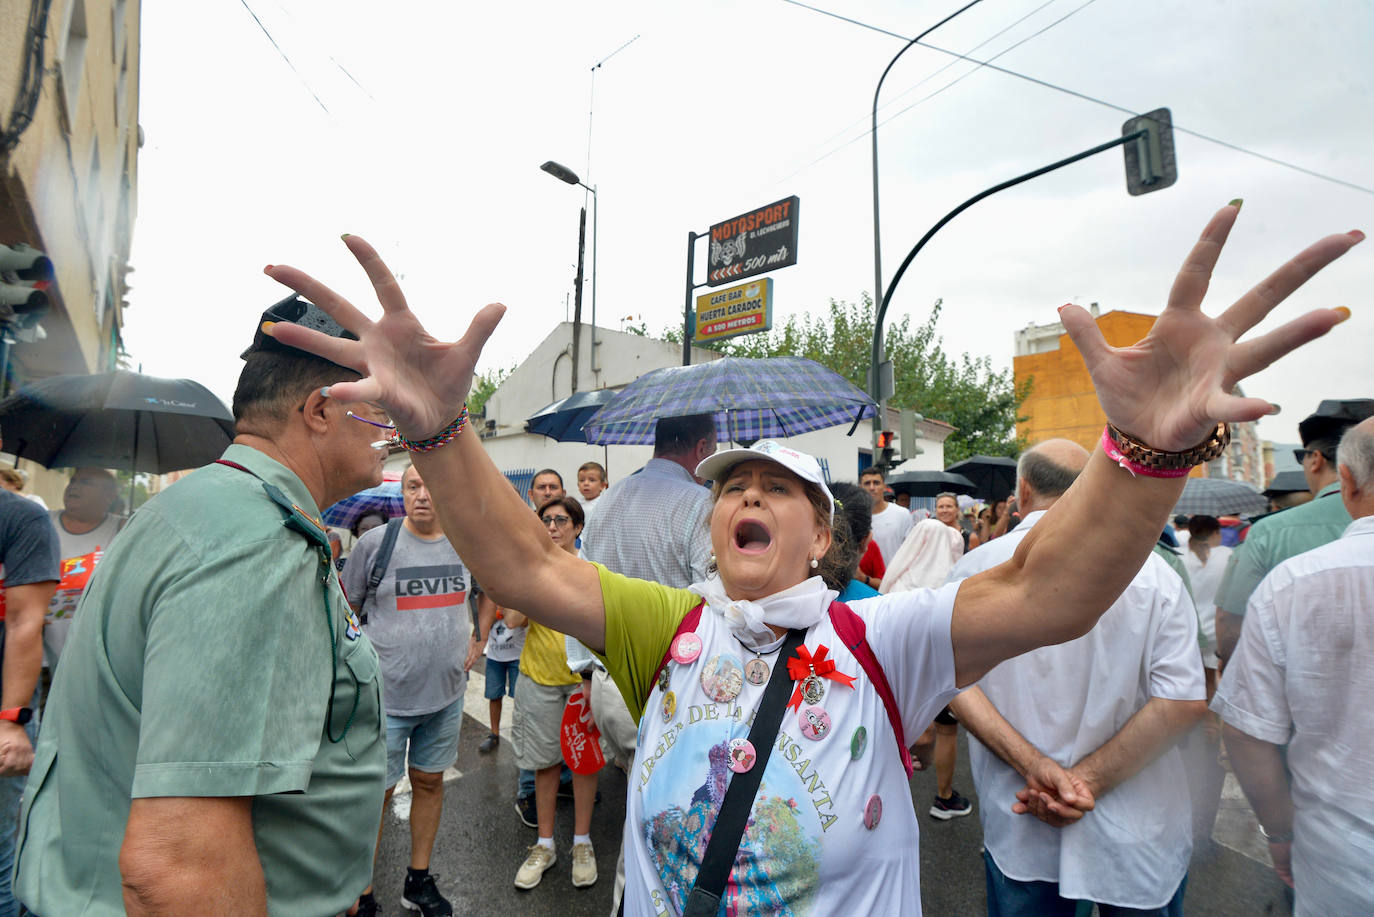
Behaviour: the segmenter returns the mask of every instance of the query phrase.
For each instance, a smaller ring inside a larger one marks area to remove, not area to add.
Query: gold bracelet
[[[1187,450],[1176,452],[1158,450],[1143,443],[1111,424],[1107,423],[1107,435],[1127,462],[1148,474],[1148,470],[1171,471],[1189,468],[1215,459],[1223,454],[1231,439],[1229,424],[1220,421],[1206,441]]]

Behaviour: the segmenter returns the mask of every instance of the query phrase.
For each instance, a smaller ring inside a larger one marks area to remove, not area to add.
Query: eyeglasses
[[[540,518],[541,522],[547,526],[551,524],[559,528],[571,524],[572,520],[568,515],[547,515]]]
[[[380,428],[390,430],[395,430],[395,424],[390,421],[389,416],[386,422],[379,422],[361,416],[351,411],[347,411],[347,416],[358,421]],[[387,415],[383,414],[384,418]]]
[[[387,422],[380,422],[363,417],[351,411],[347,411],[346,416],[353,419],[384,430],[388,431],[387,439],[377,441],[370,444],[372,449],[385,449],[390,447],[397,437],[395,424],[391,422],[389,417],[383,412],[382,416],[386,418]]]

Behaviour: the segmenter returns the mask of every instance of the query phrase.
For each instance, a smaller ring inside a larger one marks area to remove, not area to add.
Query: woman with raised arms
[[[816,460],[772,442],[719,453],[702,462],[698,476],[715,481],[711,533],[717,574],[685,591],[621,577],[560,550],[461,423],[475,363],[505,308],[493,303],[478,312],[462,340],[449,344],[431,338],[411,313],[393,276],[369,244],[354,235],[344,240],[374,284],[384,314],[375,322],[317,280],[289,266],[268,267],[267,274],[319,305],[361,340],[332,339],[298,326],[272,326],[278,339],[364,373],[363,380],[332,386],[328,395],[346,402],[371,401],[387,409],[414,454],[453,546],[497,602],[578,639],[602,656],[640,724],[637,758],[630,774],[625,835],[627,916],[684,912],[727,788],[756,768],[763,781],[738,810],[747,813],[737,851],[729,845],[724,902],[729,913],[917,913],[920,899],[918,831],[894,724],[913,738],[948,700],[1005,658],[1087,633],[1143,564],[1182,488],[1182,472],[1220,450],[1225,422],[1249,421],[1278,409],[1265,400],[1233,396],[1236,383],[1341,322],[1349,311],[1319,308],[1251,341],[1236,342],[1305,281],[1364,237],[1359,231],[1325,237],[1302,252],[1213,320],[1199,309],[1210,275],[1240,207],[1229,204],[1213,216],[1174,282],[1166,308],[1146,338],[1129,348],[1109,348],[1086,310],[1065,305],[1060,317],[1084,357],[1111,427],[1080,478],[1005,564],[955,585],[864,600],[838,612],[814,565],[830,546],[833,505]],[[791,695],[775,733],[750,729],[769,682]],[[857,615],[878,665],[859,659],[864,648],[836,631]],[[1079,803],[1069,786],[1044,786],[1045,807]],[[890,718],[883,693],[896,701]]]

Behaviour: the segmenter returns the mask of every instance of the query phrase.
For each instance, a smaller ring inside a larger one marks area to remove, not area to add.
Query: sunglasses
[[[571,524],[572,520],[568,515],[547,515],[540,518],[541,522],[547,526],[551,524],[559,528]]]
[[[1308,448],[1294,448],[1293,453],[1294,457],[1299,464],[1302,464],[1307,456],[1311,454],[1320,454],[1327,458],[1329,463],[1332,459],[1326,453],[1320,450]]]

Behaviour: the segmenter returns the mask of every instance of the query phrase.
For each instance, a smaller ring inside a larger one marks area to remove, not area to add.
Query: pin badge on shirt
[[[872,830],[876,828],[880,822],[882,817],[882,802],[880,796],[876,794],[869,798],[865,806],[863,818],[864,825],[867,829]]]
[[[727,703],[734,700],[741,692],[744,681],[744,667],[739,657],[729,653],[722,653],[714,656],[703,666],[700,675],[700,680],[703,690],[711,699],[720,703]]]
[[[750,741],[743,737],[736,737],[728,743],[729,768],[736,773],[745,773],[753,767],[757,759],[756,750]]]
[[[820,740],[826,737],[831,730],[831,720],[829,714],[822,707],[814,705],[806,705],[801,708],[798,715],[798,721],[800,730],[805,737],[812,740]]]
[[[700,637],[694,633],[688,632],[677,635],[672,642],[670,649],[670,655],[672,659],[680,664],[686,665],[695,661],[699,656],[702,650],[702,642]]]

